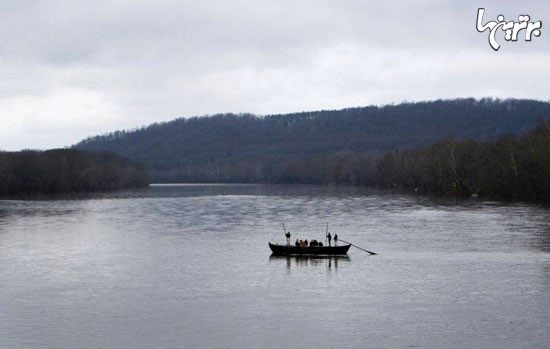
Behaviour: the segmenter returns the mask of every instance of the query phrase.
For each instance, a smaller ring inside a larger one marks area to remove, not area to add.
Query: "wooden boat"
[[[346,255],[351,245],[331,246],[314,246],[316,247],[306,246],[302,247],[293,245],[282,245],[269,243],[269,247],[274,255]]]

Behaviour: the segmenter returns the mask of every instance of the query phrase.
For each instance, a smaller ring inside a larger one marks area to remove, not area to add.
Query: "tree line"
[[[71,192],[85,192],[126,188],[142,187],[148,185],[149,177],[145,167],[115,155],[107,153],[90,152],[72,149],[53,149],[55,150],[40,151],[28,150],[17,152],[0,152],[0,196],[24,194],[51,194]]]
[[[271,182],[286,183],[349,184],[414,191],[422,193],[464,196],[476,195],[501,199],[533,201],[550,201],[550,122],[546,121],[542,123],[527,135],[519,137],[507,136],[493,142],[487,142],[447,140],[415,150],[395,151],[380,155],[345,153],[310,158],[306,161],[293,161],[287,162],[276,168],[271,168],[271,177],[265,179]]]
[[[505,136],[493,142],[482,142],[471,140],[458,140],[450,139],[438,142],[429,146],[411,150],[396,150],[381,154],[345,152],[307,157],[294,156],[277,162],[253,163],[243,161],[234,165],[227,165],[195,167],[183,177],[181,172],[167,173],[163,171],[155,175],[159,178],[163,178],[167,181],[205,182],[239,182],[305,184],[343,184],[396,189],[421,193],[463,196],[476,195],[501,199],[533,201],[550,201],[550,121],[544,121],[525,136]]]

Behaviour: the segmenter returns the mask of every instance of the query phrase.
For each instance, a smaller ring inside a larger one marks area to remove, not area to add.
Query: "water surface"
[[[0,200],[0,346],[4,348],[146,348],[315,347],[328,348],[429,347],[548,348],[550,344],[550,209],[541,206],[477,201],[453,201],[342,187],[237,185],[183,185],[179,186],[155,186],[140,190],[41,200]],[[380,254],[374,257],[353,248],[346,259],[271,258],[267,241],[284,243],[282,221],[292,233],[292,238],[324,239],[325,225],[345,239]]]

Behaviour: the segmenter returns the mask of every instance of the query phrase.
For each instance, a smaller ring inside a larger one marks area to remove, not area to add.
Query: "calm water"
[[[187,185],[153,187],[143,190],[53,200],[0,202],[0,348],[148,348],[325,347],[330,348],[427,347],[550,348],[550,209],[538,206],[475,201],[455,202],[357,189],[304,186]],[[267,241],[284,242],[282,221],[294,236],[323,239],[326,221],[343,238],[380,254],[374,257],[355,249],[350,250],[349,259],[318,259],[270,258]]]

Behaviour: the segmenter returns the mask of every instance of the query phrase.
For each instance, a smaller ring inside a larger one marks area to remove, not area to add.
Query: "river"
[[[475,200],[459,201],[345,187],[263,185],[156,185],[146,189],[35,200],[0,200],[0,348],[191,348],[284,347],[355,348],[418,347],[441,348],[485,347],[490,348],[549,348],[550,342],[550,209],[543,206]],[[347,258],[272,258],[266,242],[284,242],[282,221],[293,237],[323,240],[327,222],[331,232],[366,249],[379,253],[375,257],[352,247]]]

